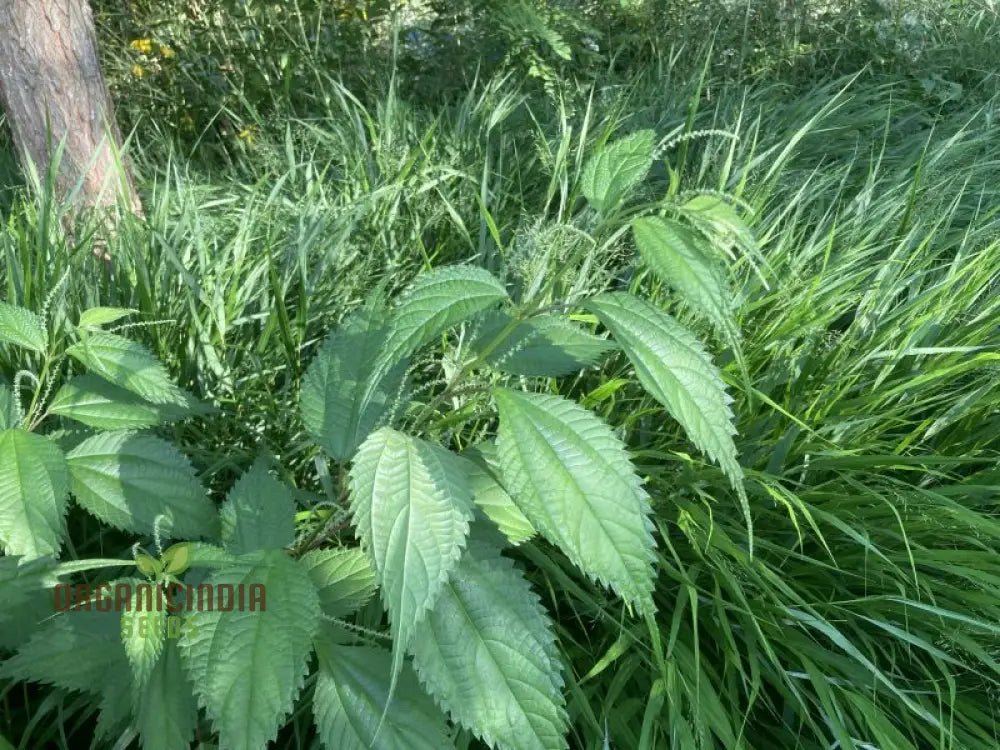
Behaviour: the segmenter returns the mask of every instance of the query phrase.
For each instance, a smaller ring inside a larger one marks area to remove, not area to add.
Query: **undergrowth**
[[[765,11],[728,3],[728,20],[693,14],[683,32],[650,42],[642,26],[677,18],[630,15],[583,32],[551,21],[574,45],[591,33],[602,55],[570,76],[560,56],[544,50],[534,73],[500,57],[495,70],[469,64],[447,90],[416,98],[404,75],[343,82],[287,30],[293,63],[243,53],[244,74],[288,64],[311,83],[231,97],[216,111],[198,76],[174,79],[197,95],[194,132],[177,119],[140,117],[157,106],[143,85],[119,93],[143,187],[146,221],[127,221],[108,242],[111,265],[94,258],[87,233],[69,239],[60,231],[59,206],[18,187],[6,191],[0,243],[0,295],[36,311],[56,288],[67,322],[95,305],[136,310],[128,336],[148,346],[179,385],[219,410],[156,429],[190,458],[203,485],[220,501],[263,451],[295,499],[299,536],[355,544],[349,528],[330,529],[312,511],[346,503],[345,478],[326,463],[299,414],[303,377],[326,336],[358,309],[395,299],[419,273],[461,262],[481,266],[502,278],[550,281],[552,272],[603,231],[580,193],[584,164],[606,144],[647,129],[655,134],[658,159],[636,193],[636,203],[724,197],[744,224],[710,226],[728,265],[739,348],[635,259],[631,235],[622,234],[564,280],[566,293],[627,289],[646,295],[709,343],[734,401],[735,440],[751,510],[752,536],[731,483],[645,390],[626,356],[532,387],[573,399],[616,428],[650,496],[656,544],[655,629],[587,579],[555,545],[533,540],[509,550],[554,621],[572,747],[995,748],[1000,570],[997,565],[1000,433],[997,180],[1000,100],[989,52],[997,47],[996,14],[986,5],[924,6],[925,31],[888,6],[870,13],[846,2],[838,12],[766,23]],[[96,711],[75,692],[10,681],[0,688],[0,733],[22,747],[72,747],[91,740]],[[71,510],[69,558],[127,557],[133,540]],[[426,405],[446,386],[449,366],[434,358],[415,365],[416,403]],[[459,449],[493,427],[487,418],[445,425],[432,439]],[[278,737],[279,747],[312,747],[312,713],[296,709]],[[356,627],[387,634],[387,620],[377,602],[352,617]],[[354,27],[356,48],[391,62],[392,52]],[[11,384],[21,366],[13,349],[0,344],[0,374]],[[798,30],[802,46],[767,43],[780,28]],[[131,70],[133,49],[114,64],[123,76]],[[227,133],[203,130],[225,116]],[[181,119],[178,94],[165,104]],[[457,745],[476,746],[464,729]],[[598,323],[577,309],[578,324]]]

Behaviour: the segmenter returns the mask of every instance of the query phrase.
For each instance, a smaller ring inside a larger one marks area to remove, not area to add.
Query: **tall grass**
[[[731,167],[711,144],[703,149],[692,187],[713,188],[720,178],[754,211],[751,221],[767,262],[766,283],[748,267],[741,271],[740,313],[754,392],[738,396],[740,448],[753,487],[757,555],[748,559],[745,524],[719,470],[687,454],[684,438],[631,382],[627,369],[611,368],[603,377],[628,383],[599,402],[605,415],[634,424],[628,437],[656,499],[661,546],[657,636],[611,612],[562,559],[535,549],[528,553],[554,591],[576,590],[578,609],[569,613],[554,595],[564,642],[577,648],[573,689],[580,747],[599,747],[606,737],[614,747],[988,748],[996,746],[1000,632],[997,485],[1000,333],[995,292],[1000,279],[998,196],[994,175],[1000,151],[984,128],[982,112],[967,111],[912,130],[913,105],[872,105],[879,93],[854,86],[834,101],[835,88],[818,87],[808,99],[784,107],[765,89],[738,99],[739,142]],[[825,117],[804,125],[806,113],[825,111]]]

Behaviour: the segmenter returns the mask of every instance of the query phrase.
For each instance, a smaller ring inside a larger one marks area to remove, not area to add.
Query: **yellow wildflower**
[[[169,47],[165,45],[160,45],[159,49],[161,57],[168,59],[174,57],[174,51]]]
[[[136,39],[129,43],[130,48],[135,51],[144,54],[151,54],[152,50],[152,41],[149,39]]]
[[[237,137],[248,145],[252,145],[254,143],[258,129],[256,125],[250,125],[249,127],[245,128],[238,133]]]
[[[144,68],[138,64],[134,64],[132,67],[132,73],[136,78],[140,78],[144,76],[145,72]]]

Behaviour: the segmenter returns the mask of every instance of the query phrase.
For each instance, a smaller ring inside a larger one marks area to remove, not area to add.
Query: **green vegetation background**
[[[1000,17],[992,2],[597,1],[578,3],[460,0],[389,7],[382,2],[95,1],[107,74],[139,178],[148,221],[128,224],[111,242],[112,267],[92,257],[89,238],[61,235],[52,201],[30,199],[7,147],[0,150],[0,296],[36,309],[67,271],[67,316],[97,304],[138,309],[143,325],[129,332],[154,350],[180,384],[222,411],[163,430],[194,462],[204,483],[221,495],[267,445],[305,505],[325,492],[297,407],[301,373],[328,330],[375,293],[389,298],[421,270],[472,258],[490,268],[522,272],[571,256],[581,237],[566,230],[575,209],[566,200],[595,141],[651,127],[670,146],[643,188],[651,196],[720,190],[737,203],[767,262],[759,276],[742,255],[732,266],[752,392],[745,391],[736,363],[725,361],[754,518],[756,557],[748,560],[746,526],[722,472],[690,452],[683,433],[635,385],[622,359],[567,380],[561,387],[620,429],[652,495],[658,539],[658,622],[671,673],[661,681],[646,633],[549,547],[529,545],[519,553],[555,622],[566,669],[572,747],[781,748],[990,748],[999,746],[996,703],[1000,681],[1000,452],[1000,87]],[[80,747],[92,731],[93,713],[77,695],[16,684],[0,686],[0,733],[35,747]],[[74,510],[69,521],[80,557],[126,543]],[[297,714],[279,736],[278,747],[310,746],[309,716]],[[610,262],[581,279],[594,287],[629,270]],[[17,369],[10,350],[0,350],[0,375],[12,382]],[[698,329],[699,324],[664,294],[662,302]]]

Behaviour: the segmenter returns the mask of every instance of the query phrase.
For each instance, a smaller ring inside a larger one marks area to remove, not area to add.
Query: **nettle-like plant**
[[[14,379],[13,390],[0,383],[0,535],[6,554],[32,558],[57,554],[64,543],[68,493],[85,510],[112,527],[138,533],[151,533],[158,522],[178,537],[210,537],[213,533],[216,511],[192,473],[188,462],[169,442],[137,431],[208,410],[171,381],[165,369],[145,347],[117,333],[101,329],[135,312],[117,308],[91,308],[82,313],[77,324],[51,338],[44,315],[0,301],[0,341],[31,353],[39,363],[38,371],[19,370]],[[47,400],[60,380],[58,374],[67,359],[87,371],[67,379]],[[78,424],[78,429],[47,431],[50,423],[62,417]],[[22,397],[26,380],[31,387],[27,408]]]
[[[697,336],[651,301],[622,290],[585,295],[557,298],[564,271],[592,262],[630,229],[645,265],[720,331],[740,362],[738,333],[725,271],[714,240],[728,232],[745,242],[748,232],[731,206],[710,195],[697,195],[675,211],[689,220],[654,215],[657,205],[627,212],[622,203],[649,171],[656,151],[652,131],[643,131],[603,148],[584,168],[580,188],[597,215],[596,240],[524,284],[517,303],[500,280],[479,267],[445,267],[419,276],[388,313],[362,309],[327,339],[305,376],[301,398],[302,417],[310,433],[329,457],[347,464],[352,523],[376,578],[391,627],[392,651],[379,696],[400,696],[397,676],[408,673],[407,654],[423,688],[451,718],[493,747],[556,748],[566,745],[567,721],[562,694],[561,662],[546,613],[520,570],[502,552],[538,535],[557,547],[588,577],[611,588],[639,616],[653,616],[654,550],[649,501],[621,439],[601,419],[580,404],[552,392],[552,378],[577,372],[620,350],[630,362],[641,385],[683,426],[689,436],[729,477],[749,517],[735,445],[731,401],[722,378]],[[405,737],[393,727],[404,714],[379,701],[359,710],[348,747],[364,747],[386,734]],[[445,379],[427,400],[408,398],[407,375],[422,349],[443,339],[444,355],[429,366],[440,366]],[[599,336],[579,322],[603,325],[612,338]],[[425,746],[413,740],[400,746]]]
[[[466,728],[493,748],[565,748],[569,730],[558,645],[545,610],[522,571],[504,551],[540,536],[591,579],[616,593],[631,612],[648,620],[655,652],[663,659],[653,623],[654,553],[650,503],[621,436],[585,406],[555,393],[556,377],[579,372],[611,356],[627,358],[639,383],[727,475],[749,517],[725,382],[698,337],[652,301],[629,291],[582,292],[576,282],[562,295],[568,268],[582,276],[630,230],[644,265],[719,331],[739,362],[739,342],[719,239],[743,243],[747,231],[731,207],[712,195],[698,195],[679,207],[665,202],[630,208],[624,203],[654,162],[654,134],[645,130],[605,147],[588,162],[579,180],[594,230],[571,256],[540,264],[512,298],[507,285],[481,267],[448,267],[421,274],[388,311],[370,303],[329,336],[302,379],[301,415],[308,432],[340,473],[346,507],[296,537],[294,495],[259,462],[232,488],[217,515],[186,462],[168,443],[137,431],[191,408],[192,399],[170,385],[161,366],[144,349],[113,334],[75,328],[79,340],[64,352],[92,371],[67,381],[45,409],[43,389],[51,363],[42,321],[23,309],[0,308],[0,336],[44,355],[43,371],[26,415],[6,390],[8,420],[0,437],[0,531],[8,557],[0,559],[0,593],[6,602],[26,600],[61,576],[123,561],[99,560],[57,564],[67,492],[101,521],[136,534],[181,540],[158,561],[142,552],[138,566],[161,586],[175,586],[184,611],[147,613],[143,625],[95,605],[50,617],[1,669],[0,674],[98,694],[101,711],[98,732],[138,731],[145,748],[177,748],[191,741],[201,706],[225,748],[262,748],[274,737],[306,684],[319,738],[327,748],[440,748],[452,744],[452,724]],[[57,443],[35,432],[47,415],[60,415],[101,430],[64,454]],[[267,607],[224,610],[201,607],[199,583],[210,591],[259,585]],[[389,616],[391,648],[373,645],[385,636],[345,620],[377,591]],[[338,528],[352,523],[361,548],[328,547]],[[421,387],[416,375],[435,372]]]

